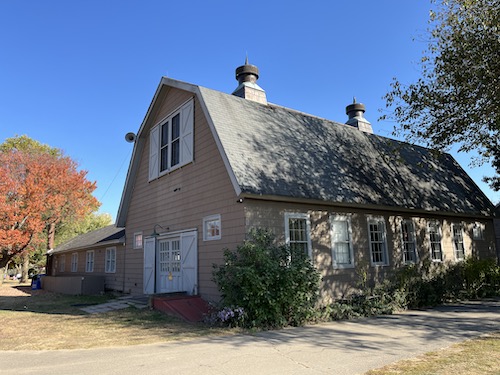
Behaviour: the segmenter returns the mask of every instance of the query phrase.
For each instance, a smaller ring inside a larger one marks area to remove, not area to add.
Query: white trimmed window
[[[416,241],[415,228],[413,220],[409,219],[406,219],[401,222],[402,250],[403,250],[403,262],[407,264],[409,263],[413,263],[417,262]]]
[[[164,119],[150,131],[149,180],[153,180],[162,175],[189,163],[193,160],[193,149],[194,101],[191,99]]]
[[[94,250],[90,250],[86,252],[86,269],[85,267],[86,272],[93,272],[94,268],[94,258],[95,254]]]
[[[109,247],[111,248],[106,248],[105,261],[105,273],[115,273],[116,271],[116,248],[114,247]]]
[[[298,213],[285,213],[285,226],[286,244],[290,246],[290,248],[295,249],[299,249],[303,252],[310,257],[312,256],[310,233],[310,220],[308,214]]]
[[[443,261],[442,246],[441,242],[442,238],[441,228],[438,221],[432,221],[428,223],[428,231],[430,246],[430,253],[432,261]]]
[[[485,226],[483,223],[476,222],[473,226],[473,240],[484,240],[484,236]]]
[[[66,261],[65,263],[66,258],[65,254],[64,254],[60,256],[59,271],[61,272],[65,272],[65,265]]]
[[[336,268],[350,268],[354,267],[354,261],[352,244],[351,240],[352,236],[351,229],[351,219],[349,215],[331,215],[330,218],[331,243],[332,251],[332,265]]]
[[[133,248],[136,249],[141,249],[143,246],[143,236],[142,232],[137,232],[135,233],[134,234],[134,239]]]
[[[372,266],[385,265],[389,264],[388,260],[386,235],[385,222],[383,217],[368,217],[369,246],[370,248],[370,261]]]
[[[457,223],[453,223],[451,226],[452,232],[452,237],[455,259],[458,260],[464,260],[465,256],[465,250],[462,225]]]
[[[217,240],[221,239],[221,214],[216,214],[203,218],[203,240],[206,241]]]
[[[71,272],[77,272],[78,266],[78,253],[72,253],[71,262]]]

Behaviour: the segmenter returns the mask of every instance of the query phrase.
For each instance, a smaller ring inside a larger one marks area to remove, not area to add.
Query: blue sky
[[[391,137],[393,123],[376,121],[385,105],[382,97],[389,89],[392,76],[410,84],[419,77],[418,61],[426,45],[424,34],[431,6],[429,1],[374,0],[302,1],[166,1],[96,0],[72,1],[0,0],[0,142],[10,137],[25,134],[36,140],[61,149],[87,171],[89,180],[97,181],[96,197],[103,203],[100,211],[116,216],[133,145],[124,141],[124,134],[138,131],[161,77],[165,76],[229,93],[236,89],[235,68],[244,63],[245,56],[260,69],[259,85],[266,90],[268,101],[340,122],[346,122],[345,106],[351,103],[354,96],[367,107],[366,116],[377,134]],[[493,172],[489,166],[469,168],[470,155],[451,153],[494,203],[500,202],[500,193],[492,192],[480,179]]]

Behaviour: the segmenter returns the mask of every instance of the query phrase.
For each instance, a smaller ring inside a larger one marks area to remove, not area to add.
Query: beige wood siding
[[[198,230],[198,293],[208,300],[217,300],[220,296],[212,280],[212,264],[221,262],[224,248],[233,248],[244,240],[244,217],[242,204],[236,202],[237,198],[226,169],[219,153],[205,117],[197,99],[195,99],[194,116],[194,161],[148,183],[148,170],[149,140],[147,141],[141,156],[139,171],[134,186],[126,223],[127,245],[126,292],[135,293],[143,293],[143,249],[133,249],[133,232],[142,232],[145,238],[152,233],[155,224],[161,225],[166,230],[156,229],[160,232],[170,232],[194,229]],[[156,120],[150,124],[155,125],[190,98],[192,94],[171,88],[161,102],[161,108],[157,110]],[[222,239],[213,241],[203,241],[202,218],[215,214],[221,214]]]
[[[246,211],[246,223],[248,228],[253,227],[270,228],[276,235],[277,241],[283,243],[285,239],[284,226],[284,217],[286,212],[306,213],[310,216],[313,260],[322,277],[322,298],[326,302],[336,298],[341,298],[355,291],[363,273],[366,272],[368,284],[372,285],[380,281],[396,268],[403,266],[403,259],[401,233],[401,220],[406,219],[412,219],[415,225],[417,253],[419,261],[427,260],[430,256],[430,248],[427,227],[429,220],[436,220],[440,223],[442,231],[442,248],[445,262],[455,262],[451,231],[451,223],[461,223],[464,230],[463,234],[466,256],[474,255],[483,258],[491,258],[495,256],[493,224],[491,220],[482,220],[485,227],[484,240],[472,240],[472,227],[477,220],[468,218],[454,218],[428,215],[422,217],[382,211],[339,208],[328,206],[323,207],[317,205],[297,204],[246,199],[244,203]],[[352,239],[355,267],[341,269],[333,267],[332,262],[329,216],[333,214],[350,214],[352,230]],[[367,220],[368,216],[383,216],[386,228],[389,265],[385,266],[370,266],[369,236]]]
[[[56,267],[54,276],[83,276],[88,275],[105,276],[105,289],[108,290],[123,291],[124,283],[124,271],[125,267],[124,263],[125,259],[125,247],[120,244],[114,244],[101,247],[92,247],[87,249],[65,252],[65,272],[60,272],[59,265],[61,254],[54,254]],[[116,273],[105,273],[105,259],[106,249],[112,247],[116,247]],[[94,253],[94,270],[90,273],[86,272],[86,252],[93,249]],[[72,253],[78,253],[77,272],[71,272]]]

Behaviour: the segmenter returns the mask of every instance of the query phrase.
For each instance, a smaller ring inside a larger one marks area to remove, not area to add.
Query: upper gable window
[[[150,136],[149,181],[153,180],[161,175],[169,172],[189,163],[193,160],[193,131],[194,119],[193,115],[194,107],[194,101],[191,99],[164,119],[157,125],[151,129]]]

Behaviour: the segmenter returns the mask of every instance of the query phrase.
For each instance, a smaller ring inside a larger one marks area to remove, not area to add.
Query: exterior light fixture
[[[165,228],[158,224],[155,224],[154,226],[153,233],[151,233],[150,237],[155,237],[159,236],[159,234],[156,230],[157,227],[159,227],[164,230]]]

